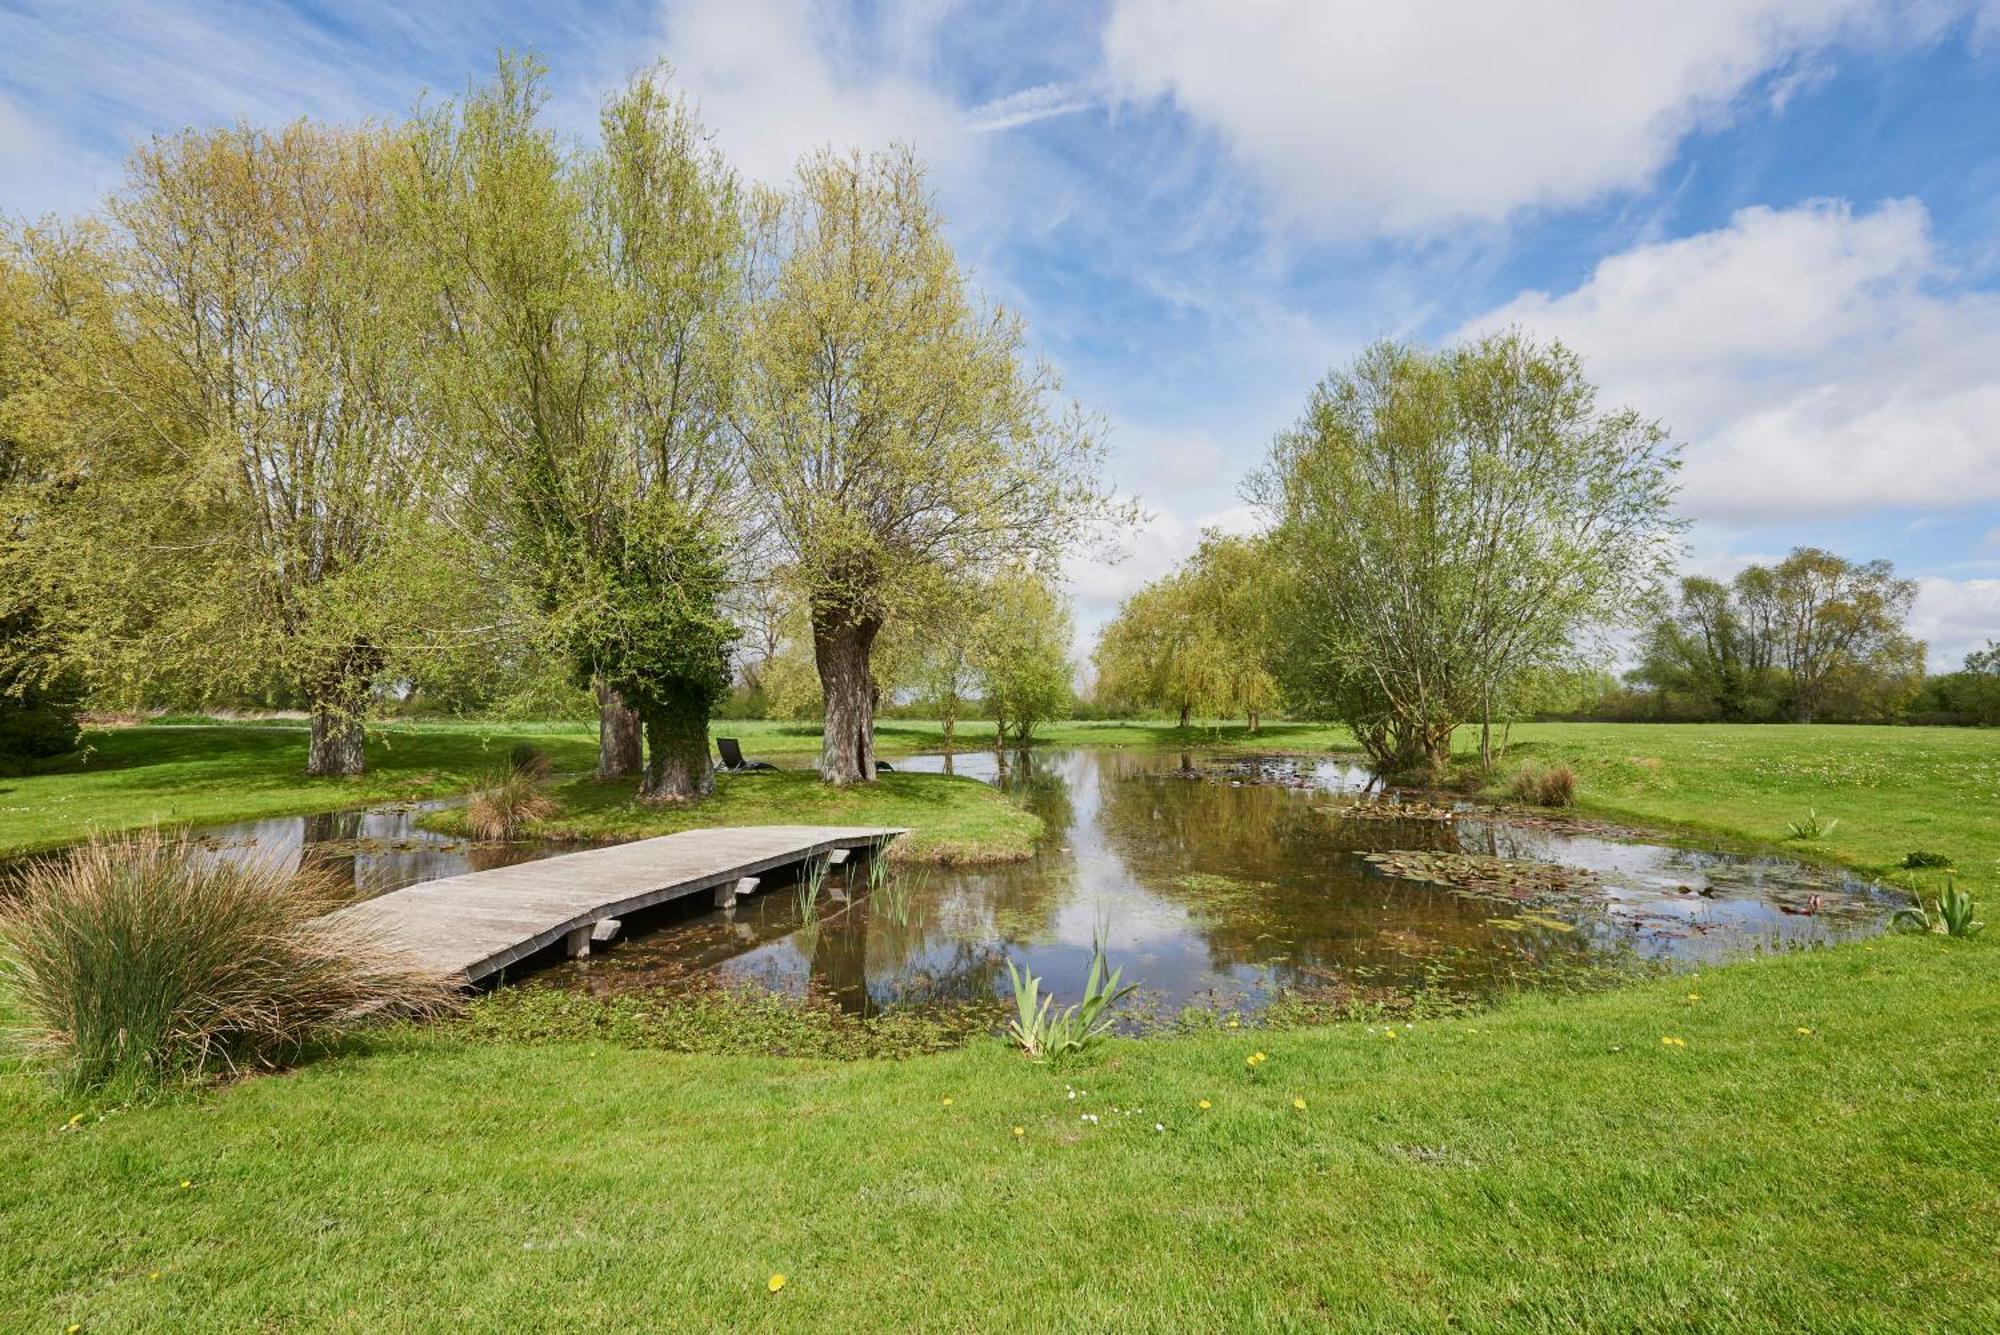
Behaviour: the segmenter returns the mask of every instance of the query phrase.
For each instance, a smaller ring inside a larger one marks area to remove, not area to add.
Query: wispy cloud
[[[973,108],[966,113],[966,124],[973,132],[988,133],[1002,131],[1094,108],[1103,105],[1103,96],[1074,85],[1046,83],[1020,90]]]

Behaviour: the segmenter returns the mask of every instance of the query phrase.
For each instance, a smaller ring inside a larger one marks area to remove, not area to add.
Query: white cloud
[[[822,145],[873,150],[898,141],[913,144],[930,164],[950,168],[968,153],[969,130],[959,109],[925,83],[875,59],[863,61],[849,51],[856,33],[815,0],[685,0],[668,11],[666,48],[677,85],[692,95],[736,166],[752,178],[773,184],[787,179],[801,156]]]
[[[1919,591],[1909,622],[1910,633],[1927,642],[1929,671],[1938,672],[1958,670],[1967,654],[1984,646],[1989,640],[2000,639],[2000,579],[1953,580],[1937,576],[1919,579]]]
[[[1599,0],[1528,0],[1502,5],[1430,0],[1116,0],[1102,40],[1113,91],[1135,103],[1164,98],[1214,134],[1257,176],[1288,216],[1325,231],[1430,230],[1461,222],[1499,220],[1524,207],[1573,205],[1650,182],[1689,132],[1728,121],[1766,76],[1774,76],[1762,104],[1781,106],[1823,67],[1825,51],[1842,42],[1928,41],[1964,15],[1966,0],[1712,0],[1607,4]]]
[[[1850,514],[1885,506],[1952,508],[2000,499],[2000,295],[1981,291],[1944,292],[1950,277],[1933,251],[1925,210],[1916,201],[1893,201],[1860,215],[1841,203],[1819,201],[1790,210],[1746,209],[1724,229],[1628,251],[1603,261],[1579,288],[1559,296],[1532,291],[1467,325],[1462,335],[1516,324],[1539,337],[1559,337],[1581,354],[1609,399],[1661,418],[1688,447],[1682,507],[1696,518],[1736,521]]]

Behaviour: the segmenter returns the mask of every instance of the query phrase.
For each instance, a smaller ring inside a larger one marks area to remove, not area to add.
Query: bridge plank
[[[442,973],[474,982],[559,941],[578,928],[831,853],[882,846],[905,831],[899,828],[788,825],[694,830],[420,883],[342,908],[332,916],[353,916],[383,929],[391,941]]]

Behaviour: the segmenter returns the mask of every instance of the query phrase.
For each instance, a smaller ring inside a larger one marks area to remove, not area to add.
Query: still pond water
[[[1898,901],[1853,875],[1789,861],[1636,842],[1566,821],[1500,820],[1475,808],[1389,807],[1366,796],[1367,772],[1338,761],[1218,758],[1186,753],[1076,749],[1009,757],[961,752],[949,768],[1014,792],[1046,821],[1050,834],[1032,860],[991,868],[897,868],[905,896],[868,888],[865,872],[830,876],[810,924],[791,885],[767,889],[729,911],[671,905],[590,961],[554,963],[525,977],[528,984],[605,992],[725,981],[823,997],[856,1014],[894,1006],[987,1000],[1006,991],[1006,958],[1031,968],[1065,1001],[1078,997],[1097,932],[1128,980],[1141,983],[1135,1013],[1164,1019],[1187,1007],[1250,1012],[1279,999],[1374,999],[1423,993],[1467,999],[1649,962],[1701,964],[1761,949],[1836,940],[1879,930]],[[411,808],[249,822],[204,832],[221,848],[334,865],[368,896],[421,880],[567,851],[563,846],[478,847],[416,829]],[[899,759],[901,770],[942,771],[944,756]]]

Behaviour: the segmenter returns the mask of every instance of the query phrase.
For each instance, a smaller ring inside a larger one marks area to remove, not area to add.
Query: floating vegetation
[[[1460,814],[1455,808],[1430,803],[1415,799],[1390,799],[1376,798],[1329,805],[1323,809],[1336,818],[1346,820],[1391,821],[1419,821],[1446,823],[1456,820]]]
[[[1446,888],[1464,897],[1509,904],[1545,905],[1563,902],[1579,894],[1596,890],[1601,883],[1597,875],[1589,870],[1542,862],[1525,862],[1473,854],[1416,850],[1363,853],[1363,858],[1385,875]]]
[[[1532,928],[1567,933],[1577,930],[1573,924],[1541,914],[1526,913],[1513,918],[1488,918],[1487,925],[1507,931],[1524,931]]]

